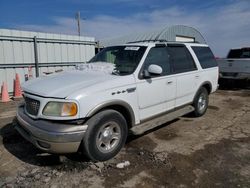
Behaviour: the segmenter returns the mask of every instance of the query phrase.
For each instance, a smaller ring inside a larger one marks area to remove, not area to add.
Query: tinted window
[[[190,71],[197,70],[197,69],[194,62],[192,57],[188,50],[187,50],[185,46],[169,46],[168,49],[170,55],[170,59],[172,67],[172,72],[175,73],[179,73],[186,72]]]
[[[229,55],[228,53],[228,58],[250,58],[250,48],[244,48],[240,49],[234,49],[230,50]]]
[[[216,67],[217,65],[217,61],[216,61],[212,52],[209,47],[192,47],[192,48],[196,55],[200,63],[202,68],[204,69],[207,68]]]
[[[170,74],[170,70],[169,55],[166,47],[155,47],[151,48],[145,60],[143,69],[146,70],[148,69],[149,65],[154,64],[159,65],[163,70],[162,75],[166,75]]]

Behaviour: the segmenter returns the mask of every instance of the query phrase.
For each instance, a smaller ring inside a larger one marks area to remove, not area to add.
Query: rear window
[[[230,50],[229,55],[228,53],[228,58],[250,58],[250,48],[244,48],[240,49],[234,49]]]
[[[202,68],[204,69],[218,66],[214,56],[212,52],[209,47],[203,47],[193,46],[192,48],[196,55],[199,61]]]

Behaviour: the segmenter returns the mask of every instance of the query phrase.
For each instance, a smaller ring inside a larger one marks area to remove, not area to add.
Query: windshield
[[[98,63],[102,62],[111,63],[114,65],[114,69],[112,73],[118,75],[128,75],[133,73],[137,67],[146,49],[146,47],[140,46],[112,46],[114,47],[109,47],[105,48],[90,60],[88,63]]]

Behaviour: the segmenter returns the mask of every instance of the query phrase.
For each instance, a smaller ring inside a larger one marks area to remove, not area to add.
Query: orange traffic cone
[[[6,102],[10,101],[9,95],[8,92],[7,85],[4,81],[3,84],[1,88],[1,102]]]
[[[18,98],[22,97],[22,93],[20,83],[19,75],[16,73],[16,76],[14,82],[14,98]]]

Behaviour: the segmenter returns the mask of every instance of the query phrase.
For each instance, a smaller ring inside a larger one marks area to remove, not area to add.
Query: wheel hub
[[[206,103],[206,99],[204,95],[201,95],[198,100],[198,107],[201,112],[203,109],[205,109]]]
[[[97,135],[96,141],[97,143],[97,148],[103,152],[105,152],[106,153],[111,151],[117,146],[120,141],[121,137],[121,132],[120,128],[118,124],[114,122],[109,122],[105,124],[100,128],[100,129]]]
[[[106,143],[111,141],[112,137],[112,131],[108,128],[104,130],[102,134],[102,140]]]

